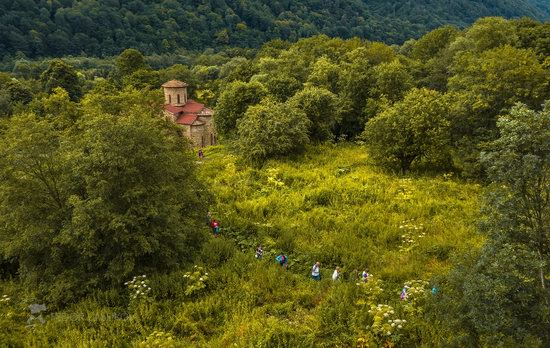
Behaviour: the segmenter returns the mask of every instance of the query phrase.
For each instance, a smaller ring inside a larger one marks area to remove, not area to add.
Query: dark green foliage
[[[303,149],[309,140],[308,133],[310,122],[304,112],[296,107],[286,103],[279,103],[269,99],[264,99],[260,104],[250,107],[246,112],[243,119],[239,120],[237,127],[238,129],[238,141],[239,151],[245,160],[259,164],[270,158],[299,152]]]
[[[125,49],[116,59],[116,64],[117,72],[120,77],[125,77],[131,75],[139,70],[146,69],[147,65],[141,52],[135,49]]]
[[[309,86],[300,91],[293,96],[289,102],[297,108],[304,111],[309,120],[311,126],[309,132],[310,139],[319,141],[330,140],[333,136],[333,129],[340,120],[338,106],[338,100],[336,95],[323,88]]]
[[[456,315],[461,322],[455,326],[472,333],[484,346],[547,346],[550,342],[548,329],[550,294],[548,286],[548,266],[550,262],[550,147],[550,108],[547,103],[542,112],[531,111],[524,105],[517,105],[506,115],[500,118],[498,122],[500,137],[489,145],[489,151],[482,154],[482,162],[487,168],[487,175],[492,184],[486,189],[484,209],[485,216],[480,228],[488,239],[479,254],[469,258],[465,263],[471,266],[467,269],[459,268],[452,278],[454,291],[450,293],[451,301],[457,301],[450,315]]]
[[[50,62],[48,68],[41,74],[40,78],[44,91],[51,94],[53,90],[58,87],[65,89],[69,93],[71,100],[76,101],[82,96],[82,89],[77,72],[74,68],[63,61],[63,60],[58,59]]]
[[[449,121],[446,117],[449,109],[442,95],[438,92],[426,89],[413,89],[406,95],[404,99],[385,110],[367,123],[363,137],[367,143],[371,153],[376,160],[390,167],[399,169],[403,172],[408,171],[414,163],[418,164],[423,161],[430,163],[435,166],[446,166],[449,159],[448,154],[450,142]]]
[[[549,4],[542,0],[493,0],[427,1],[413,2],[404,0],[367,2],[359,0],[345,0],[334,2],[308,0],[288,1],[247,0],[239,2],[227,0],[198,2],[189,0],[127,1],[57,1],[35,0],[8,0],[0,2],[0,57],[19,53],[31,57],[74,55],[112,56],[131,46],[148,54],[159,53],[172,53],[180,49],[201,50],[208,47],[223,47],[227,45],[243,47],[256,47],[271,39],[294,40],[319,34],[345,38],[358,37],[391,43],[400,43],[412,37],[417,37],[434,28],[446,23],[463,27],[484,16],[496,16],[513,17],[528,16],[540,20],[549,19],[550,13]]]
[[[216,116],[215,121],[217,131],[222,135],[231,135],[236,129],[237,121],[243,117],[249,106],[259,103],[262,98],[267,95],[267,90],[261,83],[254,81],[247,83],[240,81],[235,81],[227,86],[221,94],[216,105]]]
[[[192,158],[183,139],[155,113],[144,112],[146,108],[135,106],[118,115],[99,113],[86,107],[76,124],[56,122],[64,110],[58,109],[54,115],[41,118],[32,115],[16,116],[10,121],[0,144],[2,163],[0,194],[1,225],[0,240],[3,257],[16,258],[20,266],[21,277],[50,301],[60,303],[70,302],[88,292],[91,287],[116,287],[136,272],[164,272],[178,267],[191,259],[202,238],[200,227],[203,222],[204,201],[208,196],[202,192],[199,199],[200,184],[195,179]]]

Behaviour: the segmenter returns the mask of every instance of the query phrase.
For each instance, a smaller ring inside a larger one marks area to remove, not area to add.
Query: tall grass
[[[0,292],[7,293],[14,299],[13,303],[0,306],[0,329],[11,334],[0,336],[0,346],[125,347],[149,346],[166,347],[182,346],[215,347],[314,347],[354,346],[368,342],[372,346],[392,344],[396,346],[432,346],[441,340],[435,329],[424,321],[423,317],[408,310],[407,304],[398,300],[404,281],[422,279],[444,288],[436,281],[449,270],[453,256],[479,246],[482,241],[475,231],[480,186],[451,179],[449,175],[436,177],[400,176],[384,173],[372,166],[364,148],[351,144],[314,146],[298,158],[269,161],[261,170],[243,165],[237,157],[221,146],[208,148],[200,165],[200,176],[214,194],[215,202],[210,211],[222,222],[221,238],[210,237],[197,261],[209,274],[205,289],[186,295],[188,284],[184,275],[193,265],[168,275],[150,275],[152,294],[148,301],[133,304],[128,293],[113,290],[101,292],[60,312],[45,314],[45,323],[27,327],[29,294],[15,282],[0,283]],[[387,304],[409,322],[401,332],[382,337],[369,328],[375,319],[367,310],[378,303]],[[374,282],[367,288],[356,285],[355,270],[361,271],[367,267],[380,284],[381,291],[373,293]],[[310,268],[315,261],[321,261],[321,282],[310,279]],[[282,251],[290,258],[288,271],[276,264],[274,258]],[[258,242],[264,246],[264,260],[254,259],[254,252]],[[342,279],[335,283],[330,278],[335,266],[342,268]]]

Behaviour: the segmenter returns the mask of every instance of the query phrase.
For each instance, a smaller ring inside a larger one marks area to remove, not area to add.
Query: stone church
[[[165,101],[164,109],[165,115],[183,128],[184,135],[191,140],[194,146],[200,148],[216,144],[217,139],[212,120],[214,112],[200,103],[188,98],[187,87],[189,86],[184,82],[172,80],[161,85],[164,91]]]

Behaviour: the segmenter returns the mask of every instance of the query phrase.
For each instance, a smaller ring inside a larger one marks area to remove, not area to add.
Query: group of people
[[[318,260],[312,267],[311,272],[311,278],[318,281],[321,280],[320,267],[320,263]],[[339,266],[336,266],[336,267],[332,274],[332,281],[336,281],[341,279],[341,270]],[[364,270],[361,275],[361,279],[363,282],[367,282],[370,275],[368,269],[364,269]],[[355,279],[359,279],[359,273],[357,269],[354,271]]]
[[[218,237],[220,232],[220,224],[218,220],[213,218],[210,212],[208,212],[207,219],[207,224],[210,226],[215,237]],[[311,268],[311,278],[317,281],[321,281],[321,265],[318,260]],[[359,277],[359,272],[356,268],[353,273],[356,281],[360,277],[362,282],[365,283],[368,281],[370,276],[368,268],[365,268]],[[288,267],[288,256],[281,252],[275,259],[280,266],[286,270]],[[255,258],[259,260],[263,259],[264,251],[262,246],[260,243],[255,250]],[[341,279],[341,268],[337,266],[332,273],[332,280],[337,281]],[[408,287],[406,284],[401,291],[400,298],[402,300],[407,300],[407,291]],[[432,295],[436,295],[439,290],[437,287],[433,286],[431,290]]]
[[[318,260],[311,268],[311,275],[312,279],[319,281],[321,280],[320,263]],[[288,266],[288,257],[284,253],[280,253],[275,259],[278,264],[286,270]],[[264,252],[261,244],[259,244],[256,249],[255,254],[255,259],[262,260]],[[336,281],[341,279],[341,268],[337,266],[333,272],[332,276],[332,280]],[[368,269],[364,269],[361,275],[362,282],[367,282],[370,275]],[[357,269],[354,271],[355,279],[358,279],[359,273]]]

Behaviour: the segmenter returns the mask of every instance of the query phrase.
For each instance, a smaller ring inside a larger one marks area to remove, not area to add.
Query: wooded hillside
[[[69,55],[112,56],[129,47],[137,48],[147,54],[172,52],[179,49],[200,50],[210,47],[236,46],[241,47],[258,47],[264,42],[276,38],[293,41],[299,38],[322,34],[342,38],[359,37],[391,44],[400,43],[411,37],[418,37],[430,30],[445,24],[452,24],[461,27],[470,24],[480,17],[489,16],[517,17],[526,16],[541,20],[549,19],[550,7],[548,2],[540,0],[461,0],[457,1],[429,0],[414,1],[404,0],[393,1],[377,0],[373,1],[347,0],[330,1],[304,0],[293,1],[283,0],[270,1],[264,0],[205,0],[201,1],[179,0],[5,0],[0,3],[0,57],[13,56],[19,52],[30,58]]]

